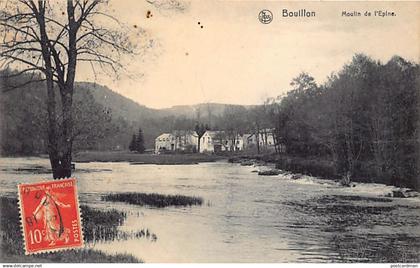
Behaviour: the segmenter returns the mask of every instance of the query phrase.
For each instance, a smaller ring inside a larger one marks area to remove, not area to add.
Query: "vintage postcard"
[[[392,263],[414,268],[420,261],[420,1],[297,1],[147,0],[0,0],[0,263],[27,263],[279,263]]]

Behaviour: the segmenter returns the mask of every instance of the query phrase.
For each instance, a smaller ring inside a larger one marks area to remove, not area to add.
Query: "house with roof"
[[[200,140],[200,153],[210,152],[215,153],[229,151],[238,151],[243,150],[243,144],[244,144],[242,136],[237,134],[235,138],[229,136],[226,132],[222,131],[213,131],[207,130],[203,135]]]
[[[229,145],[228,150],[231,151],[242,151],[244,148],[244,142],[243,135],[236,134],[238,135],[234,136],[228,136],[227,140]]]
[[[176,140],[174,135],[170,133],[164,133],[160,135],[155,139],[155,153],[158,153],[162,151],[175,151],[175,148]]]
[[[198,135],[195,131],[189,130],[176,130],[169,133],[164,133],[158,136],[155,140],[155,153],[165,152],[171,151],[176,152],[174,151],[185,152],[197,152],[198,142]]]
[[[198,144],[198,135],[196,131],[190,130],[176,130],[171,133],[171,134],[175,136],[175,151],[191,152],[197,152]]]
[[[225,136],[224,132],[220,131],[213,131],[207,130],[202,136],[200,140],[200,153],[213,152],[218,152],[225,151],[224,136]]]

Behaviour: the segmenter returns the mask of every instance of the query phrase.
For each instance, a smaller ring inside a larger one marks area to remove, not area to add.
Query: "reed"
[[[108,194],[102,197],[102,200],[106,201],[119,202],[124,202],[130,204],[138,205],[143,206],[147,206],[161,208],[171,206],[183,206],[202,205],[203,201],[201,197],[193,197],[181,195],[166,195],[154,193],[114,193],[112,194]]]

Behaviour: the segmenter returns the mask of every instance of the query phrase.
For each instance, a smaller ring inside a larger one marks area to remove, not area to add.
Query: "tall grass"
[[[119,226],[123,224],[127,216],[126,212],[123,212],[113,209],[106,211],[102,211],[86,206],[81,206],[84,230],[84,238],[86,242],[109,241],[120,240],[124,240],[136,238],[138,239],[145,238],[153,242],[157,240],[157,236],[148,229],[143,229],[138,231],[134,231],[128,232],[119,230]]]
[[[87,242],[99,240],[113,240],[117,237],[118,231],[118,226],[122,225],[127,216],[125,212],[121,212],[114,209],[106,211],[102,211],[86,206],[81,206],[82,217],[83,221],[84,234],[84,238]]]
[[[130,204],[138,205],[143,206],[148,206],[161,208],[171,206],[183,206],[202,205],[203,199],[199,197],[193,197],[181,195],[166,195],[154,193],[149,194],[147,193],[115,193],[113,194],[108,194],[102,197],[102,200],[107,201],[120,202],[124,202]]]

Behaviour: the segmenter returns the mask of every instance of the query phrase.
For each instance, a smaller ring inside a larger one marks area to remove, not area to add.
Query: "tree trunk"
[[[59,178],[59,169],[60,165],[59,152],[59,137],[57,127],[56,104],[56,99],[54,89],[53,73],[52,68],[51,56],[51,52],[48,45],[48,38],[46,30],[45,17],[45,9],[43,8],[43,4],[40,0],[39,5],[39,12],[37,15],[37,20],[39,25],[40,31],[40,41],[43,59],[45,64],[45,70],[47,93],[48,98],[47,99],[48,125],[48,151],[50,162],[52,168],[53,174],[53,178]]]
[[[353,123],[351,118],[346,119],[345,127],[345,131],[344,135],[346,152],[347,164],[347,170],[350,174],[350,176],[354,176],[354,163],[355,157],[354,150]]]
[[[256,135],[257,152],[259,154],[260,154],[260,150],[259,139],[260,130],[258,124],[257,127],[257,131],[255,135]]]
[[[48,152],[51,166],[53,173],[53,179],[59,178],[58,170],[60,165],[59,152],[59,144],[57,127],[56,116],[56,110],[55,95],[53,86],[52,81],[49,83],[47,78],[48,105],[47,103],[48,117]]]
[[[379,126],[378,119],[372,119],[371,133],[372,137],[371,145],[374,158],[375,168],[376,177],[378,178],[382,178],[383,174],[383,170],[382,169],[384,165],[384,162],[382,156],[382,148],[381,138],[379,134]]]
[[[280,154],[280,152],[278,140],[278,135],[277,130],[276,128],[273,132],[273,140],[275,152],[276,154]]]
[[[66,94],[62,94],[62,111],[63,115],[62,134],[62,139],[60,159],[59,178],[66,178],[71,177],[72,148],[73,138],[72,131],[73,127],[72,108],[72,96],[71,92]]]
[[[72,0],[67,0],[67,13],[69,22],[68,61],[67,74],[64,84],[60,84],[60,88],[62,107],[62,114],[63,116],[60,155],[60,165],[56,172],[55,178],[66,178],[71,177],[72,146],[73,140],[73,127],[72,104],[77,59],[76,41],[77,27],[78,27],[74,17],[74,8]],[[64,77],[62,77],[62,81],[64,82]]]

